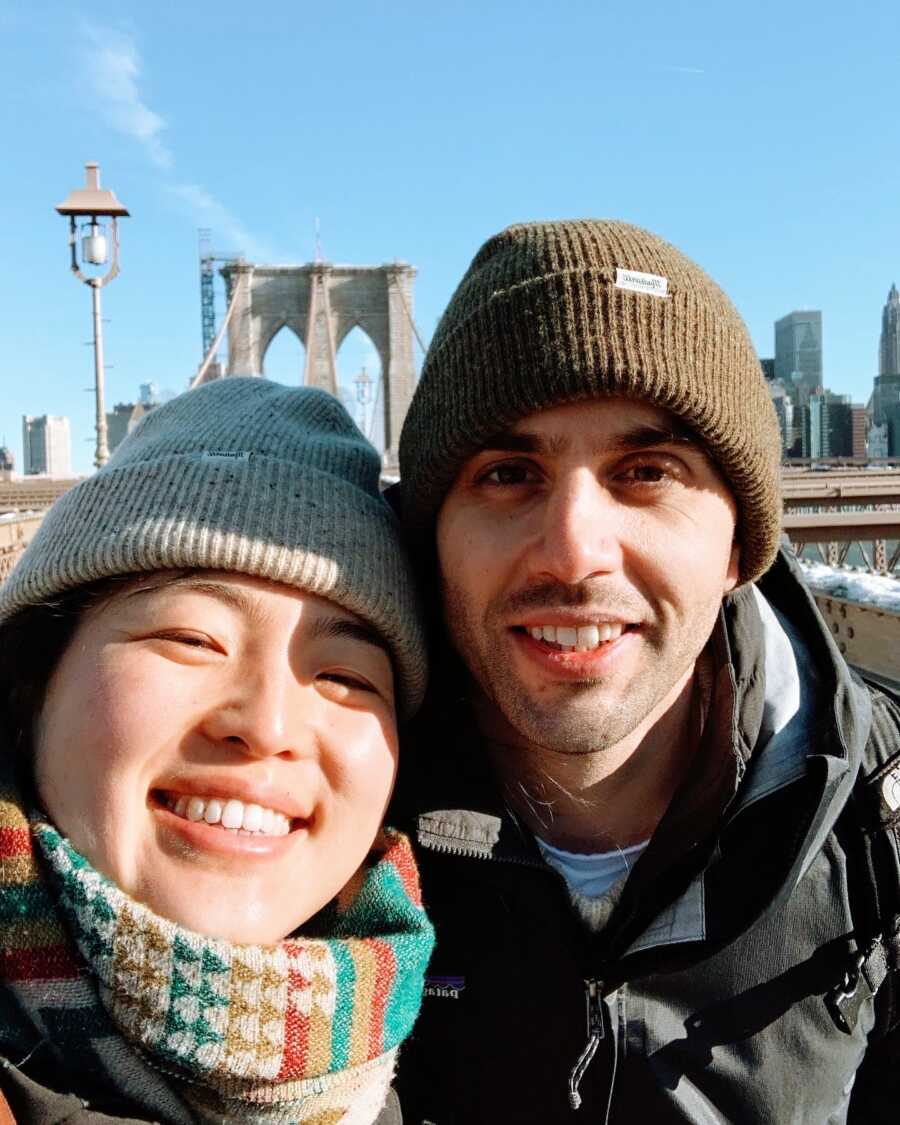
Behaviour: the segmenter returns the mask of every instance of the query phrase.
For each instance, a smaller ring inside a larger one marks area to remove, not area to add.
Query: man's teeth
[[[193,822],[204,820],[209,825],[219,824],[227,830],[237,832],[242,830],[247,833],[275,836],[287,835],[290,831],[290,819],[280,812],[252,803],[245,803],[237,799],[206,798],[182,795],[176,798],[171,797],[166,804],[178,816]]]
[[[529,627],[528,631],[533,638],[558,646],[561,651],[571,651],[586,652],[594,650],[603,644],[616,639],[622,635],[626,625],[619,623],[601,623],[601,624],[576,627],[567,627],[547,625]]]

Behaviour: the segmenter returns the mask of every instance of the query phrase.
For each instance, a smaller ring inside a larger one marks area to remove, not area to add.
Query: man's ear
[[[736,536],[732,544],[730,556],[723,589],[723,594],[726,594],[734,589],[740,579],[740,557],[741,551],[740,544]]]

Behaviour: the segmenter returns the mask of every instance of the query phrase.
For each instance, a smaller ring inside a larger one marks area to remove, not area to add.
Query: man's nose
[[[544,504],[542,533],[538,557],[533,561],[539,571],[567,584],[575,584],[596,575],[609,573],[620,569],[623,561],[622,551],[623,511],[594,472],[586,468],[572,473],[557,482]]]
[[[229,744],[249,757],[262,758],[277,756],[297,758],[309,753],[314,740],[311,717],[306,713],[313,700],[306,698],[314,689],[299,683],[290,668],[267,666],[238,670],[220,702],[210,709],[203,722],[203,733],[214,742]]]

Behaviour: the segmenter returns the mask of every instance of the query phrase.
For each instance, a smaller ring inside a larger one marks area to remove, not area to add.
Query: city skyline
[[[757,348],[765,376],[789,387],[793,372],[805,377],[801,381],[805,388],[804,401],[819,387],[830,396],[843,398],[865,407],[874,398],[877,410],[879,383],[884,375],[890,375],[891,393],[893,399],[895,381],[900,387],[900,374],[884,370],[892,364],[885,357],[892,354],[900,363],[900,293],[892,282],[882,313],[882,328],[878,339],[879,373],[873,376],[868,392],[846,394],[829,383],[822,356],[823,325],[826,321],[823,309],[796,309],[772,321],[772,349],[775,357],[768,358]],[[354,373],[359,369],[358,355],[362,357],[362,368],[378,359],[370,340],[366,336],[364,341],[349,341],[355,348],[342,347],[338,352],[340,393],[342,400],[364,430],[371,411],[355,409],[352,386]],[[155,381],[140,383],[127,403],[117,403],[111,410],[107,402],[107,423],[115,428],[115,439],[110,441],[110,454],[146,411],[142,408],[159,399],[160,389]],[[295,353],[295,370],[299,383],[302,378],[302,345],[295,337],[288,345],[288,350]],[[271,355],[291,332],[286,327],[277,334],[265,357],[267,368],[272,366]],[[279,381],[288,382],[282,367],[274,376]],[[792,366],[786,358],[792,349],[797,364]],[[891,344],[885,343],[888,330],[893,334]],[[171,397],[173,390],[166,388],[162,398]],[[90,467],[82,472],[73,470],[78,476],[90,472]],[[17,465],[20,461],[13,445],[12,449]],[[780,424],[784,430],[785,420],[779,414]],[[351,335],[364,336],[358,328]],[[815,338],[810,342],[810,326]],[[22,458],[26,455],[23,441]],[[219,309],[219,321],[224,313]],[[779,337],[783,341],[780,353]]]

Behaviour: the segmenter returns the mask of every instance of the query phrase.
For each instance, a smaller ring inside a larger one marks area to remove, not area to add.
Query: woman
[[[425,658],[418,613],[392,516],[378,492],[379,459],[336,400],[323,392],[234,377],[190,392],[150,413],[102,470],[60,498],[0,594],[0,672],[3,785],[0,805],[0,1084],[18,1121],[148,1120],[165,1122],[356,1123],[400,1120],[388,1093],[395,1052],[416,1017],[431,940],[408,844],[399,833],[379,830],[397,769],[397,715],[408,717],[423,695]]]

